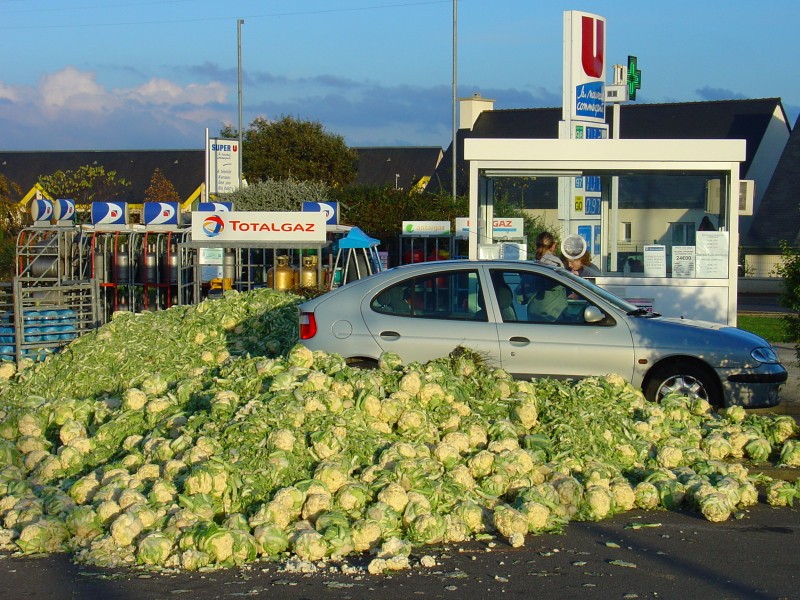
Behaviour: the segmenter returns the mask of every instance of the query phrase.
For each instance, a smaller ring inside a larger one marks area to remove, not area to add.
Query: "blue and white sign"
[[[233,206],[232,202],[199,202],[197,211],[208,212],[229,212],[233,210]]]
[[[70,221],[74,220],[75,214],[75,202],[71,199],[57,199],[53,204],[53,217],[58,221]]]
[[[305,201],[302,207],[303,212],[320,212],[324,213],[326,220],[326,225],[338,225],[338,202],[329,202],[325,201],[319,202],[315,202]]]
[[[170,225],[174,226],[178,225],[179,215],[179,203],[175,202],[146,202],[143,206],[143,220],[145,225]]]
[[[54,209],[51,201],[46,199],[35,199],[31,201],[29,208],[31,216],[34,221],[39,222],[50,221],[52,218]]]
[[[578,117],[591,118],[604,118],[605,112],[605,107],[603,93],[603,82],[593,82],[580,85],[576,87],[575,114]]]
[[[93,202],[91,209],[91,221],[93,225],[100,226],[125,226],[128,222],[128,204],[125,202]]]

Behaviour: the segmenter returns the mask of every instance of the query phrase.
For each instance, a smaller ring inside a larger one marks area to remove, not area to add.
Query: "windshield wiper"
[[[660,313],[649,311],[648,309],[640,307],[626,313],[628,316],[643,317],[657,317],[661,316]]]

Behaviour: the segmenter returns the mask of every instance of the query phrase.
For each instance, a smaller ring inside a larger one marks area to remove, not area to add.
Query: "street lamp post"
[[[238,134],[239,150],[238,154],[239,190],[242,186],[242,174],[243,140],[243,122],[242,81],[242,61],[241,38],[241,28],[244,23],[244,19],[237,19],[237,46],[238,68]]]
[[[452,199],[455,203],[457,195],[457,98],[457,0],[453,0],[453,49],[452,82]]]

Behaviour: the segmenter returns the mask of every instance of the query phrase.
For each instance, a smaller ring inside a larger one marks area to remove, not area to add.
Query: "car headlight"
[[[759,362],[767,364],[776,364],[780,362],[779,358],[773,349],[769,347],[758,347],[751,351],[752,358]]]

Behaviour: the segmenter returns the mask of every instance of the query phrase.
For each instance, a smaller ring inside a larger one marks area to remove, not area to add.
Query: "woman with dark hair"
[[[595,277],[601,275],[600,269],[592,263],[590,253],[588,247],[581,256],[577,258],[568,260],[567,265],[571,272],[574,274],[584,278],[589,277]]]
[[[564,266],[563,262],[555,255],[555,250],[557,246],[556,240],[552,234],[546,231],[539,233],[536,239],[536,260],[542,263],[553,266],[560,267]]]

